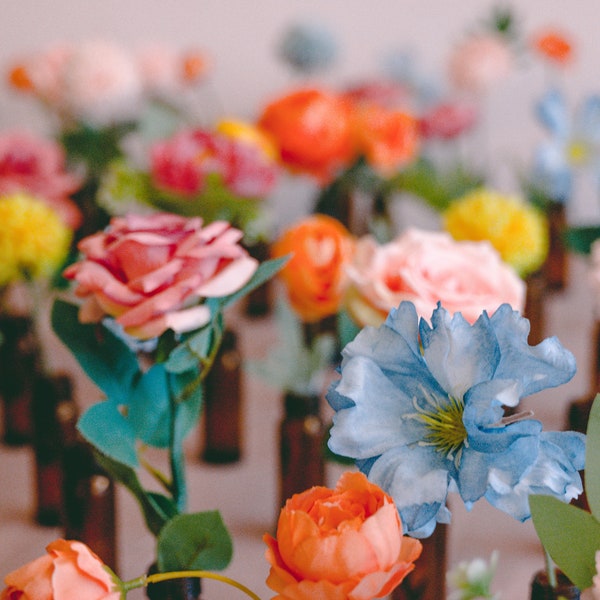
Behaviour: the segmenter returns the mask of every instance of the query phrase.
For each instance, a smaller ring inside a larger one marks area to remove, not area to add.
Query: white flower
[[[489,563],[480,558],[459,563],[452,571],[448,572],[447,577],[449,585],[456,589],[448,596],[448,600],[473,600],[477,598],[481,598],[495,600],[499,600],[499,594],[492,594],[490,588],[496,569],[498,561],[498,554],[495,550],[491,555]]]

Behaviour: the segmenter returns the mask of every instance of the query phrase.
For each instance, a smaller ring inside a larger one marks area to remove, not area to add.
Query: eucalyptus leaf
[[[78,429],[88,442],[92,444],[98,451],[116,461],[132,468],[138,467],[138,463],[135,434],[130,423],[120,412],[118,406],[114,401],[106,400],[97,403],[88,408],[80,418],[77,425]]]
[[[136,499],[142,511],[147,528],[154,536],[158,536],[161,530],[167,522],[177,514],[177,509],[171,499],[163,495],[152,492],[147,492],[142,486],[135,471],[131,468],[116,461],[101,453],[97,452],[95,454],[98,464],[110,474],[112,478],[118,481],[128,489]]]
[[[599,522],[600,520],[600,393],[594,399],[588,420],[586,439],[585,488],[588,503],[592,513]],[[600,540],[598,540],[598,548],[600,551]]]
[[[159,448],[167,448],[170,440],[171,419],[167,373],[163,364],[155,364],[139,378],[131,393],[128,410],[128,420],[134,429],[136,437],[146,444]]]
[[[577,253],[584,254],[590,254],[591,246],[596,239],[600,238],[600,225],[594,226],[582,226],[578,227],[574,226],[566,229],[566,230],[563,234],[563,238],[567,248]]]
[[[551,496],[533,495],[529,499],[533,522],[540,541],[558,567],[562,570],[573,583],[582,590],[586,589],[592,585],[592,578],[596,574],[595,553],[600,547],[600,522],[591,514],[575,506],[567,504]]]
[[[179,515],[170,520],[163,528],[158,538],[158,567],[161,572],[184,570],[222,570],[230,563],[233,551],[231,538],[218,511],[205,512]]]
[[[96,324],[83,324],[78,321],[78,306],[61,300],[55,300],[52,309],[51,320],[54,331],[63,343],[67,346],[91,380],[109,397],[118,404],[127,404],[134,381],[139,373],[139,365],[136,356],[126,343],[104,326]]]
[[[184,337],[181,343],[175,348],[171,352],[165,364],[165,368],[172,373],[183,373],[187,371],[197,369],[200,362],[210,354],[214,338],[213,320],[208,325],[190,335]]]

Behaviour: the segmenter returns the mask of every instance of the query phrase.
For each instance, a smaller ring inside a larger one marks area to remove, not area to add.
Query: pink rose
[[[508,75],[513,67],[513,55],[506,41],[498,35],[482,34],[471,37],[455,48],[449,62],[449,75],[451,80],[457,88],[470,92],[478,93],[487,91],[491,86]]]
[[[162,140],[154,144],[151,149],[151,172],[154,183],[161,188],[186,195],[203,193],[207,175],[215,173],[220,175],[225,186],[235,195],[243,197],[264,197],[269,193],[275,182],[277,172],[275,165],[257,145],[235,140],[227,136],[197,129],[181,132],[166,140]]]
[[[47,554],[29,563],[7,575],[4,580],[7,587],[0,593],[0,600],[66,600],[76,597],[82,600],[120,600],[121,591],[99,558],[82,542],[58,539],[47,546]]]
[[[86,41],[73,48],[64,66],[63,75],[62,104],[68,117],[102,126],[126,121],[137,116],[143,91],[141,78],[134,56],[118,45],[105,41]]]
[[[438,302],[451,313],[461,312],[466,321],[474,322],[485,309],[490,316],[502,303],[508,303],[516,310],[523,311],[525,292],[525,284],[507,264],[502,261],[497,251],[487,242],[458,242],[446,233],[410,229],[389,244],[379,245],[368,236],[359,240],[352,264],[349,268],[350,285],[346,300],[346,306],[350,314],[360,326],[381,324],[390,310],[405,300],[413,302],[419,315],[429,319]]]
[[[478,116],[477,109],[473,105],[465,103],[456,103],[446,102],[435,106],[420,117],[419,124],[420,132],[423,137],[428,138],[452,139],[473,127],[477,120]]]
[[[0,196],[19,192],[25,192],[44,201],[57,211],[66,225],[73,229],[78,228],[81,223],[82,217],[78,207],[69,197],[80,185],[80,179],[65,171],[65,159],[63,150],[56,142],[37,137],[25,132],[14,131],[0,135]]]
[[[78,246],[85,258],[65,269],[65,276],[78,282],[74,293],[85,300],[78,315],[82,322],[96,322],[107,316],[114,317],[127,333],[141,339],[147,339],[158,336],[168,329],[181,332],[197,329],[207,323],[210,317],[209,307],[198,302],[207,297],[222,297],[238,291],[251,277],[259,265],[238,243],[243,233],[224,222],[215,222],[203,228],[201,218],[186,218],[166,213],[158,213],[150,215],[131,215],[113,218],[107,230],[83,239]]]

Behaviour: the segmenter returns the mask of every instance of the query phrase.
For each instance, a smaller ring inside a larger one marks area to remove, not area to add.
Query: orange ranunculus
[[[345,268],[352,258],[354,239],[342,224],[332,217],[320,214],[315,214],[300,221],[286,230],[273,245],[272,252],[274,257],[293,255],[280,272],[280,276],[285,283],[290,303],[294,311],[306,322],[314,322],[337,312],[342,299],[346,281]]]
[[[267,534],[263,538],[268,546],[266,557],[272,567],[266,584],[278,593],[274,600],[311,600],[315,598],[326,598],[330,600],[369,600],[386,596],[413,570],[415,561],[421,553],[421,543],[417,540],[402,536],[402,525],[393,500],[377,486],[369,482],[363,473],[347,472],[341,476],[335,489],[314,487],[289,499],[280,514],[276,539]]]
[[[418,146],[418,121],[410,114],[400,111],[388,109],[372,104],[370,105],[358,105],[353,112],[352,125],[353,136],[357,153],[364,155],[370,165],[384,172],[393,171],[415,157]]]
[[[292,171],[310,174],[323,182],[329,181],[337,169],[349,163],[353,156],[353,151],[349,108],[346,102],[336,95],[315,89],[302,89],[275,100],[267,105],[257,123],[273,140],[279,149],[281,162]]]
[[[0,593],[0,600],[66,600],[76,597],[82,600],[119,600],[121,596],[118,581],[96,555],[84,544],[78,541],[69,541],[58,539],[46,546],[47,554],[19,568],[6,576],[4,580],[7,587]]]
[[[569,62],[572,58],[572,45],[568,38],[562,33],[556,30],[553,29],[542,32],[533,39],[533,47],[541,54],[555,63],[563,65]]]

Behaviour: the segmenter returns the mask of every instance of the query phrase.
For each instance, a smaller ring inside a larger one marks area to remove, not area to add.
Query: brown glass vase
[[[240,460],[242,452],[242,414],[241,357],[237,347],[237,336],[233,331],[226,329],[223,335],[222,343],[210,372],[205,380],[203,418],[204,446],[200,457],[206,462],[216,464],[232,463]]]
[[[561,202],[551,202],[548,206],[546,211],[549,227],[549,249],[547,258],[544,265],[544,271],[548,289],[555,291],[559,291],[564,289],[567,283],[568,277],[568,254],[563,239],[563,235],[566,229],[566,217],[565,204]]]
[[[530,321],[530,330],[527,342],[531,345],[535,345],[543,341],[545,334],[546,322],[545,305],[547,289],[545,274],[542,270],[528,276],[525,281],[526,285],[526,298],[524,312],[524,316]]]
[[[531,600],[580,600],[580,591],[562,572],[557,570],[556,572],[557,582],[557,587],[555,588],[550,585],[546,571],[541,571],[536,574],[531,584]]]
[[[279,488],[279,507],[283,506],[288,498],[311,487],[325,484],[325,466],[323,449],[325,428],[320,415],[320,398],[316,395],[303,395],[289,392],[284,395],[284,417],[280,424],[279,437],[279,455],[280,459]]]
[[[201,578],[193,577],[187,577],[147,584],[146,595],[150,600],[201,600],[202,582]],[[154,564],[149,568],[148,575],[158,573],[156,564]]]
[[[437,524],[436,528],[430,537],[420,540],[423,547],[421,556],[415,563],[415,568],[392,593],[392,600],[443,600],[446,596],[446,576],[447,526],[443,524]]]
[[[74,441],[78,411],[72,395],[72,383],[70,377],[65,374],[37,376],[34,383],[32,402],[32,411],[34,435],[32,444],[35,458],[35,520],[42,526],[58,526],[63,521],[63,454],[67,443]]]
[[[115,485],[112,478],[97,464],[91,446],[81,439],[77,440],[65,448],[63,455],[63,504],[64,514],[63,518],[64,534],[66,539],[75,539],[86,543],[112,570],[117,570]]]
[[[31,443],[33,436],[32,401],[34,379],[40,368],[40,355],[38,343],[35,334],[33,321],[29,316],[0,315],[0,394],[3,405],[3,417],[4,423],[3,442],[10,446],[19,446]]]
[[[263,317],[271,313],[273,304],[273,291],[272,280],[268,280],[249,293],[245,298],[244,307],[245,314],[249,317]],[[246,247],[250,255],[261,263],[271,258],[270,251],[270,244],[266,241],[260,240]]]

